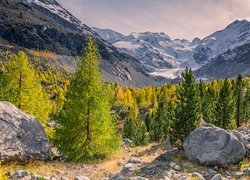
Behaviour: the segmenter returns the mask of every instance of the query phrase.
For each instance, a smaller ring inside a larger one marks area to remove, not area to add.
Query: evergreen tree
[[[219,95],[216,108],[216,125],[221,127],[225,129],[229,128],[233,128],[235,127],[234,114],[234,105],[232,89],[230,83],[230,82],[227,78],[224,80],[219,92]]]
[[[216,109],[217,95],[215,91],[212,87],[208,87],[205,93],[205,95],[202,100],[202,107],[201,112],[202,116],[205,121],[205,122],[213,124],[217,123],[216,122]]]
[[[5,65],[6,70],[2,76],[5,76],[5,79],[8,79],[9,86],[8,86],[4,100],[9,101],[16,105],[17,107],[30,114],[36,117],[44,124],[47,122],[51,108],[50,101],[39,80],[38,75],[35,71],[33,67],[30,63],[27,56],[24,52],[19,52],[17,56],[15,55],[10,56],[10,61]]]
[[[179,102],[177,105],[176,110],[176,118],[174,126],[175,133],[177,138],[183,141],[190,132],[194,130],[197,126],[197,122],[199,117],[199,103],[197,86],[195,83],[195,77],[194,77],[191,69],[186,68],[185,72],[183,73],[182,74],[182,79],[179,86],[177,90],[177,98]]]
[[[148,141],[147,134],[146,136],[147,129],[145,123],[140,119],[139,110],[137,105],[135,101],[129,110],[129,114],[125,122],[124,127],[124,137],[127,138],[131,139],[134,143],[137,146],[146,144]]]
[[[174,108],[172,102],[173,101],[169,101],[168,95],[166,87],[166,86],[161,89],[161,90],[159,102],[159,105],[155,116],[151,124],[150,133],[150,137],[152,141],[160,141],[162,137],[163,137],[169,134],[170,133],[170,129],[174,120]]]
[[[243,100],[242,109],[243,119],[242,117],[243,122],[247,125],[245,126],[248,127],[248,123],[250,120],[250,89],[248,86]]]
[[[242,120],[243,116],[242,115],[242,100],[244,84],[243,79],[241,75],[238,75],[237,80],[236,78],[235,91],[235,95],[236,101],[235,99],[236,109],[236,123],[237,127],[240,127]]]
[[[96,46],[91,38],[89,38],[86,45],[83,58],[80,63],[79,67],[72,80],[68,91],[66,95],[66,100],[62,109],[58,114],[56,121],[60,124],[55,131],[55,144],[63,155],[72,160],[77,161],[88,160],[105,157],[108,154],[119,147],[119,142],[120,138],[116,133],[116,125],[110,113],[110,109],[108,88],[101,80],[101,74],[99,70],[100,57]]]

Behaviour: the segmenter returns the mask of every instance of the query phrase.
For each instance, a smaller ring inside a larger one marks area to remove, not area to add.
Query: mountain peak
[[[244,19],[242,20],[236,20],[227,26],[226,28],[237,27],[248,25],[250,25],[250,22]]]

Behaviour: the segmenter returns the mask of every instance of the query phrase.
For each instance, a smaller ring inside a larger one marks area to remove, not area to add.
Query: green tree
[[[250,122],[250,88],[248,87],[247,87],[245,95],[243,101],[242,107],[243,115],[243,119],[242,119],[245,123],[247,128],[248,124],[249,120]]]
[[[236,123],[237,127],[240,127],[242,120],[243,117],[242,112],[243,114],[242,110],[243,96],[243,92],[244,84],[243,79],[241,75],[238,75],[237,80],[236,78],[235,88],[235,92],[234,90],[236,101],[235,99],[236,109]]]
[[[235,127],[234,114],[234,106],[233,95],[231,86],[230,82],[227,78],[224,80],[219,92],[219,95],[216,108],[216,125],[226,129]]]
[[[145,122],[140,119],[140,117],[138,107],[136,102],[134,102],[132,106],[131,106],[129,110],[129,114],[125,122],[124,127],[124,137],[127,138],[131,139],[134,143],[137,146],[146,144],[148,142],[148,138],[146,134],[147,130],[145,123]]]
[[[51,110],[51,106],[50,101],[39,80],[38,75],[35,71],[33,67],[30,63],[27,56],[24,52],[19,52],[18,55],[10,55],[10,60],[5,66],[5,72],[3,72],[5,79],[8,79],[9,86],[8,86],[4,100],[11,102],[27,113],[33,115],[39,119],[41,123],[45,124],[49,118],[49,114]]]
[[[116,123],[112,117],[110,112],[109,89],[101,80],[101,74],[99,69],[100,57],[96,46],[91,38],[89,38],[84,51],[84,55],[81,60],[79,67],[72,80],[67,93],[65,102],[63,107],[56,117],[56,120],[59,124],[55,131],[55,144],[63,155],[70,159],[75,161],[90,160],[104,157],[119,147],[120,138],[117,134],[116,129]]]
[[[176,137],[182,141],[185,139],[187,135],[197,127],[197,123],[199,116],[199,102],[197,86],[195,82],[195,77],[194,77],[191,69],[186,68],[185,72],[183,73],[182,74],[182,79],[178,87],[177,92],[177,98],[179,102],[177,105],[176,110],[176,118],[174,126]]]
[[[170,100],[169,99],[167,91],[166,86],[163,86],[161,90],[158,108],[155,116],[151,124],[150,133],[150,137],[152,141],[160,141],[162,137],[166,136],[166,135],[170,134],[171,130],[172,123],[174,120],[174,107],[172,101]]]

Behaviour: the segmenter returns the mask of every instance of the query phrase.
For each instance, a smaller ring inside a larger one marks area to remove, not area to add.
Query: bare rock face
[[[183,145],[187,158],[192,161],[197,161],[202,164],[207,165],[221,165],[234,163],[238,163],[246,155],[246,151],[244,146],[242,142],[240,142],[236,136],[220,128],[209,124],[203,126],[190,133],[186,139]]]
[[[30,159],[41,160],[45,160],[49,158],[50,154],[50,150],[48,140],[44,130],[42,126],[38,121],[38,120],[31,116],[23,112],[13,105],[11,103],[7,102],[0,101],[0,160],[5,161],[24,161]]]

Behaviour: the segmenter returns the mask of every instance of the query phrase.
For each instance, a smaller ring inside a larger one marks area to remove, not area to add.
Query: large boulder
[[[50,154],[50,150],[48,140],[44,130],[42,126],[38,121],[38,120],[20,110],[16,107],[10,103],[6,102],[0,101],[0,160],[5,161],[23,161],[31,159],[38,160],[45,160],[49,158]]]
[[[236,130],[232,131],[232,132],[239,140],[240,141],[244,144],[246,151],[246,156],[249,157],[250,157],[250,129],[240,129]]]
[[[197,129],[190,133],[184,142],[183,146],[186,154],[187,158],[192,161],[197,161],[202,164],[207,165],[223,165],[232,163],[236,163],[242,160],[246,153],[244,145],[240,142],[236,136],[218,127],[209,124],[205,124],[205,125]]]

